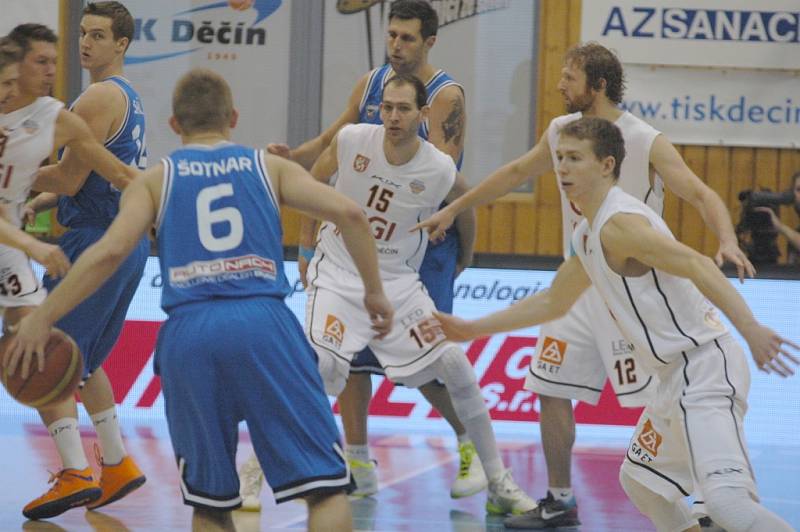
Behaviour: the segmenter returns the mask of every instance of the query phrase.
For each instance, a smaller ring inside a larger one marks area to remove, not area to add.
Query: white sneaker
[[[378,482],[376,470],[376,461],[372,460],[365,462],[354,459],[348,459],[351,472],[356,484],[356,489],[349,495],[357,497],[365,497],[375,494],[378,490]]]
[[[452,499],[456,499],[471,496],[487,488],[488,482],[474,444],[470,442],[459,444],[460,465],[458,475],[452,484],[450,494]]]
[[[240,484],[240,494],[242,498],[242,504],[241,509],[245,511],[259,512],[261,509],[260,492],[262,488],[264,478],[262,470],[255,454],[243,464],[239,472]]]
[[[518,515],[527,512],[536,508],[537,504],[533,499],[523,492],[521,488],[517,485],[512,476],[510,470],[506,469],[504,473],[498,480],[489,482],[486,509],[489,514],[498,515],[505,515],[509,514]]]

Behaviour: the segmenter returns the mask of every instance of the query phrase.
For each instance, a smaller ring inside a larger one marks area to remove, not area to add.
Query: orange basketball
[[[53,328],[45,348],[45,367],[41,373],[37,370],[35,359],[32,363],[27,380],[21,377],[21,369],[19,365],[13,375],[8,375],[4,366],[2,369],[2,383],[10,395],[19,402],[28,406],[39,408],[65,399],[74,393],[81,379],[83,371],[83,361],[79,348],[73,339],[63,331]],[[0,339],[0,354],[5,361],[7,347],[13,338],[13,334],[7,334]]]

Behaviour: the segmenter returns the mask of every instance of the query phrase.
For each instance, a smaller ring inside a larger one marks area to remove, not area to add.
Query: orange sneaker
[[[29,519],[41,519],[54,517],[71,508],[85,505],[98,499],[102,493],[100,486],[94,479],[92,469],[88,467],[82,470],[72,469],[65,469],[51,475],[49,482],[54,484],[48,492],[27,504],[22,511],[23,515]]]
[[[130,456],[125,456],[118,464],[112,465],[105,464],[99,454],[99,449],[96,445],[95,450],[95,454],[101,467],[101,474],[99,484],[102,490],[102,495],[98,498],[87,505],[88,510],[93,510],[114,502],[124,497],[144,484],[147,479]]]

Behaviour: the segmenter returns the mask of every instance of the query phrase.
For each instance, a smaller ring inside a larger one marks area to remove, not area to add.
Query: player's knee
[[[750,530],[757,516],[755,509],[758,505],[751,497],[749,491],[743,487],[717,486],[702,486],[706,509],[709,515],[715,522],[726,529],[737,530]]]
[[[620,484],[628,497],[642,514],[648,517],[654,524],[658,531],[681,531],[689,529],[698,523],[692,516],[688,505],[681,499],[674,501],[667,500],[659,494],[651,490],[627,474],[622,467],[619,477]]]
[[[318,368],[323,381],[326,394],[330,396],[337,396],[341,394],[345,387],[348,375],[348,370],[342,371],[341,365],[337,361],[333,355],[324,352],[318,354]]]
[[[454,409],[462,423],[487,411],[485,402],[481,394],[473,368],[461,349],[453,345],[446,350],[436,362],[437,377],[443,381],[451,397]]]

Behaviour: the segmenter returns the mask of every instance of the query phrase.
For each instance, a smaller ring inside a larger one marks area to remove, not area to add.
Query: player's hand
[[[59,278],[65,276],[71,264],[69,260],[59,246],[50,244],[36,240],[27,250],[29,255],[36,261],[46,268],[48,274],[54,278]]]
[[[794,375],[794,366],[800,365],[800,360],[788,350],[789,345],[796,351],[800,351],[800,346],[791,341],[780,336],[772,330],[758,324],[752,332],[748,333],[745,338],[750,348],[752,356],[759,370],[769,373],[776,373],[783,377]]]
[[[450,314],[434,311],[433,315],[440,323],[443,331],[448,340],[456,342],[465,342],[471,340],[481,335],[475,329],[474,322],[465,320],[457,317]]]
[[[410,233],[420,230],[427,230],[429,234],[429,241],[436,243],[444,239],[447,229],[453,224],[455,217],[451,212],[447,206],[445,208],[435,213],[429,218],[419,223],[410,229]]]
[[[308,285],[307,276],[307,272],[309,263],[307,259],[302,256],[298,256],[298,269],[300,277],[301,282],[304,289],[307,289]]]
[[[4,366],[9,375],[13,375],[19,366],[21,370],[21,376],[24,380],[30,374],[32,361],[36,359],[36,366],[39,372],[44,371],[45,361],[44,351],[49,335],[51,326],[41,320],[37,319],[35,315],[27,315],[18,324],[10,328],[10,332],[15,335],[7,350],[4,359]]]
[[[376,333],[375,339],[382,339],[391,331],[394,311],[392,306],[383,292],[375,294],[366,294],[364,298],[365,307],[370,317],[372,324],[372,328]]]
[[[271,143],[267,145],[267,149],[268,153],[287,159],[291,160],[291,151],[290,147],[286,144],[282,143]]]
[[[744,282],[745,276],[752,278],[755,276],[756,270],[745,254],[738,245],[737,241],[736,242],[720,243],[720,246],[715,256],[715,261],[718,267],[722,267],[723,263],[727,261],[735,265],[740,283]]]
[[[30,225],[34,225],[36,220],[37,212],[31,207],[30,202],[24,205],[22,213],[22,219],[25,224]]]

